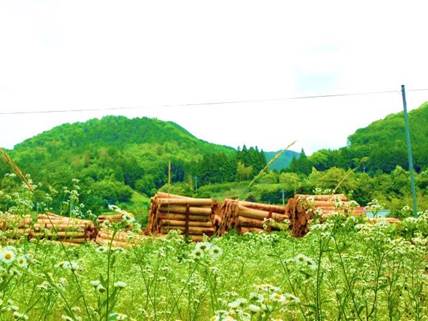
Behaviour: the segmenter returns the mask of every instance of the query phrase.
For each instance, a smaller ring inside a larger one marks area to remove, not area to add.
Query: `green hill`
[[[292,151],[287,151],[278,158],[270,167],[271,170],[275,170],[280,171],[280,170],[288,168],[294,158],[298,158],[300,154],[296,152]],[[265,153],[266,161],[268,162],[280,151],[275,151],[277,152],[263,152]]]
[[[129,202],[135,192],[150,195],[167,182],[169,161],[172,167],[172,178],[173,182],[189,181],[200,172],[201,168],[207,163],[217,169],[215,161],[224,163],[236,157],[236,150],[232,148],[208,143],[197,138],[175,123],[146,118],[129,119],[121,116],[110,116],[100,119],[93,119],[88,121],[61,125],[18,144],[10,153],[19,166],[27,173],[31,174],[34,181],[42,183],[43,187],[55,190],[58,195],[64,194],[64,199],[68,197],[62,189],[65,185],[71,190],[73,177],[80,180],[80,199],[91,208],[101,210],[111,203]],[[233,179],[237,168],[231,160],[230,166],[234,169],[224,167],[215,171],[213,175],[222,175],[221,179],[228,180],[233,174]],[[0,164],[0,173],[2,177],[9,170],[4,164]],[[61,204],[54,204],[54,208],[61,207]]]
[[[310,158],[314,165],[319,169],[325,169],[333,166],[353,168],[359,166],[361,170],[372,172],[381,171],[386,172],[390,172],[398,165],[404,168],[408,168],[407,157],[407,149],[405,140],[404,117],[402,112],[398,113],[392,114],[381,120],[376,121],[365,128],[358,129],[356,132],[348,137],[348,146],[334,151],[323,150],[315,153]],[[428,168],[428,101],[416,109],[409,112],[409,118],[415,165],[417,171]]]

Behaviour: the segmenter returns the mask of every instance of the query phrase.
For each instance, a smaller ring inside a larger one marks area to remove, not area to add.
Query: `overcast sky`
[[[132,117],[148,116],[177,122],[198,137],[211,142],[233,146],[256,145],[266,150],[279,150],[297,138],[296,150],[304,147],[308,154],[321,148],[336,148],[346,144],[346,138],[356,129],[402,108],[400,94],[390,94],[349,97],[184,107],[161,107],[168,105],[236,100],[273,99],[294,96],[397,89],[404,83],[409,88],[428,88],[427,1],[284,1],[221,1],[178,1],[38,0],[30,1],[0,0],[0,112],[119,107],[142,107],[137,109],[91,112],[32,115],[0,115],[0,145],[9,148],[20,141],[65,122],[81,121],[109,114],[120,114]],[[428,92],[408,92],[409,109],[415,108],[428,99]]]

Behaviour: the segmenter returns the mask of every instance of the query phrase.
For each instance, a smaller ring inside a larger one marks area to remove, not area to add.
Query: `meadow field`
[[[175,231],[164,238],[145,237],[136,248],[125,249],[89,244],[73,247],[42,240],[23,241],[7,245],[3,235],[4,245],[1,250],[0,305],[0,320],[100,320],[217,320],[305,320],[428,320],[428,213],[423,213],[417,218],[407,218],[400,225],[385,224],[367,224],[353,217],[333,216],[325,224],[312,224],[310,233],[302,238],[293,238],[286,232],[237,235],[232,232],[221,238],[213,238],[197,243],[187,242]]]

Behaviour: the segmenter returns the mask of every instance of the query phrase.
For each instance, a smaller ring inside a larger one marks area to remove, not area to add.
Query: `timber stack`
[[[224,235],[227,231],[235,229],[238,233],[257,232],[261,232],[265,230],[265,226],[268,231],[276,229],[275,224],[269,224],[269,221],[280,223],[285,222],[288,218],[288,212],[286,206],[274,205],[250,202],[230,199],[226,199],[223,203],[220,210],[221,219],[221,223],[217,233],[219,235]]]
[[[323,195],[310,195],[296,194],[294,198],[301,202],[307,211],[312,215],[316,215],[320,216],[325,219],[329,216],[336,214],[339,214],[355,216],[359,216],[363,215],[363,208],[358,205],[355,201],[349,201],[347,197],[343,194]]]
[[[221,218],[218,214],[218,203],[212,199],[202,198],[192,198],[168,193],[158,192],[151,200],[151,205],[149,213],[149,221],[146,230],[146,234],[151,234],[160,236],[168,234],[170,230],[177,230],[190,239],[194,241],[201,241],[204,235],[212,236],[216,231],[221,222]]]
[[[98,216],[97,221],[99,228],[99,230],[95,240],[97,244],[107,246],[129,248],[139,243],[143,238],[143,234],[141,230],[136,231],[135,222],[135,218],[133,214],[118,208],[114,208],[115,212]]]
[[[130,248],[139,244],[145,237],[140,233],[135,233],[137,232],[123,230],[115,231],[109,228],[101,227],[97,234],[95,242],[100,245],[108,247],[119,248],[117,247],[126,248]]]
[[[98,224],[101,225],[106,224],[106,222],[110,223],[111,224],[117,224],[123,221],[123,219],[124,215],[121,213],[117,213],[115,214],[103,214],[98,216],[97,219]]]
[[[2,215],[0,221],[0,228],[9,240],[13,240],[26,239],[30,240],[35,239],[41,239],[57,241],[67,244],[82,244],[88,241],[96,239],[97,230],[92,221],[61,216],[51,213],[45,214],[39,214],[34,217],[30,215],[21,216],[10,214]]]
[[[294,236],[299,237],[306,235],[309,230],[309,223],[316,217],[320,218],[321,222],[326,220],[329,216],[339,214],[339,215],[356,216],[360,216],[364,213],[363,208],[358,205],[355,201],[349,201],[344,194],[320,195],[310,195],[296,194],[293,198],[289,199],[287,206],[289,212],[291,229]]]

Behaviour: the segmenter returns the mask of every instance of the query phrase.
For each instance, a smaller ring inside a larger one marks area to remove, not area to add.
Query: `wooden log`
[[[220,226],[220,225],[222,221],[222,216],[220,214],[216,214],[215,216],[214,214],[213,224],[217,225],[215,226]]]
[[[160,223],[161,226],[185,226],[186,224],[186,220],[161,220]],[[212,227],[213,225],[213,223],[209,221],[205,222],[197,221],[193,221],[189,220],[188,223],[189,226],[206,227]]]
[[[64,219],[59,220],[59,219],[52,220],[44,218],[39,218],[34,222],[31,221],[27,223],[30,224],[50,224],[74,225],[94,226],[93,222],[89,221],[78,220]]]
[[[135,242],[142,239],[142,236],[137,234],[133,234],[124,232],[120,232],[115,235],[113,241],[126,242]],[[102,238],[106,240],[110,240],[111,241],[114,235],[110,232],[99,232],[97,236],[97,238]]]
[[[269,211],[281,214],[285,214],[285,206],[275,205],[266,204],[250,202],[246,201],[239,201],[240,205],[250,208],[255,209],[257,209],[269,212]]]
[[[310,195],[300,194],[296,194],[294,198],[299,199],[305,199],[309,198],[315,201],[328,201],[337,199],[342,201],[346,201],[348,200],[346,196],[344,194],[324,195]]]
[[[170,199],[166,198],[168,199],[159,199],[159,202],[160,206],[165,205],[163,204],[176,205],[180,205],[199,206],[212,206],[214,203],[212,199]]]
[[[163,213],[174,213],[183,214],[187,213],[195,215],[211,215],[213,210],[209,207],[191,207],[187,208],[186,206],[177,206],[165,204],[161,204],[159,211]]]
[[[77,247],[81,246],[82,243],[78,243],[70,242],[67,240],[44,240],[42,241],[51,244],[61,244],[65,246],[72,247]]]
[[[158,219],[164,220],[186,220],[186,215],[184,214],[168,213],[164,213],[160,212],[158,215]],[[197,221],[206,222],[210,221],[210,220],[209,216],[199,215],[189,215],[188,217],[189,221]]]
[[[89,226],[81,225],[73,225],[65,224],[67,225],[61,224],[62,225],[52,224],[39,224],[37,223],[33,225],[27,225],[28,227],[33,229],[36,230],[46,229],[51,230],[64,231],[71,230],[69,231],[76,230],[84,230]]]
[[[264,232],[264,230],[260,228],[254,227],[242,227],[238,230],[242,233],[246,233],[253,232],[260,233]]]
[[[269,212],[264,211],[260,210],[252,209],[242,206],[239,206],[239,216],[243,216],[248,218],[252,218],[261,220],[269,218]],[[286,217],[288,216],[282,214],[272,213],[270,217],[276,221],[282,221],[288,218]]]
[[[254,219],[245,217],[243,216],[238,216],[236,222],[234,223],[238,226],[249,227],[254,227],[263,228],[263,220]]]
[[[37,220],[44,219],[42,220],[53,221],[61,221],[80,222],[91,223],[91,221],[77,218],[71,217],[67,217],[54,214],[50,213],[51,214],[38,214],[37,219]]]
[[[28,234],[32,237],[47,237],[70,238],[85,238],[86,236],[85,232],[62,232],[64,231],[58,232],[49,231],[43,232],[33,232],[33,231]]]
[[[317,201],[309,202],[309,203],[314,206],[317,207],[335,207],[336,202],[332,200],[331,201],[321,200],[315,200]],[[343,206],[344,204],[345,206],[345,202],[341,201]]]
[[[288,205],[287,203],[288,210],[288,214],[291,228],[293,236],[297,237],[301,237],[307,234],[309,230],[309,221],[311,218],[311,216],[302,205],[301,199],[297,198],[292,198],[288,200]]]
[[[189,235],[189,237],[192,241],[197,242],[203,241],[203,237],[204,239],[203,235]]]
[[[6,230],[5,232],[14,232],[18,234],[26,235],[30,234],[37,235],[64,235],[68,234],[69,235],[73,235],[86,234],[86,230],[82,229],[72,229],[74,230],[66,229],[60,229],[56,230],[52,229],[45,229],[43,228],[39,229],[35,229],[30,227],[26,228],[27,227],[23,227],[21,228],[15,228]]]
[[[189,199],[193,199],[193,198],[185,196],[169,193],[161,192],[157,192],[155,196],[155,198],[174,198]]]
[[[68,243],[79,244],[83,244],[87,242],[88,242],[88,240],[84,238],[74,238],[70,239],[66,239],[61,242]]]
[[[189,227],[188,232],[189,230],[189,234],[195,235],[200,234],[211,234],[215,232],[215,229],[212,227],[195,227],[191,226],[193,227]],[[169,231],[174,230],[179,230],[183,232],[185,232],[185,227],[181,226],[164,226],[160,228],[161,233],[168,234]]]

